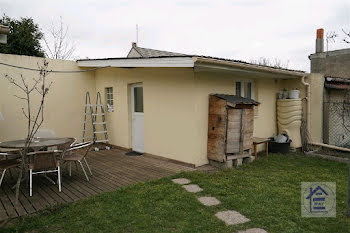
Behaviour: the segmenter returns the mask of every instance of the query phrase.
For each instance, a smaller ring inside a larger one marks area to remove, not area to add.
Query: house
[[[69,61],[49,60],[49,65],[51,70],[88,71],[71,73],[53,72],[49,75],[54,82],[45,110],[46,118],[44,128],[49,128],[55,131],[57,136],[74,136],[81,139],[83,122],[85,98],[86,90],[94,97],[97,92],[101,93],[105,106],[110,106],[106,118],[110,143],[120,147],[174,160],[194,166],[200,166],[208,163],[207,154],[208,119],[209,94],[225,94],[242,96],[262,103],[254,109],[254,124],[253,135],[259,137],[269,137],[277,134],[276,101],[279,92],[283,89],[299,88],[302,98],[308,95],[304,80],[310,85],[312,95],[307,97],[304,112],[310,117],[309,130],[314,141],[322,141],[322,103],[319,99],[322,95],[323,81],[318,74],[310,74],[300,71],[263,66],[235,60],[214,57],[182,54],[138,47],[134,42],[127,57],[95,59],[82,59],[75,62]],[[0,141],[24,137],[25,120],[20,111],[21,101],[11,96],[18,91],[0,79],[0,108],[5,120],[0,123]],[[41,59],[24,56],[0,54],[0,62],[34,68]],[[26,78],[36,74],[32,71],[24,70],[1,66],[1,73],[6,73],[18,78],[22,73]]]
[[[284,88],[300,88],[303,92],[304,88],[301,83],[301,78],[307,74],[303,72],[262,66],[234,60],[203,56],[189,55],[142,48],[133,43],[127,58],[85,59],[76,61],[80,68],[109,67],[95,71],[96,91],[103,93],[112,87],[114,100],[114,112],[107,114],[108,125],[114,129],[110,131],[111,143],[119,146],[188,163],[199,166],[207,163],[208,107],[209,94],[215,93],[240,95],[258,101],[262,104],[255,109],[254,136],[269,137],[277,133],[276,120],[276,103],[277,93]]]
[[[6,26],[0,24],[0,44],[6,44],[7,42],[7,35],[9,32],[9,28],[10,27]]]
[[[350,88],[350,48],[331,51],[324,51],[324,46],[323,29],[317,29],[316,49],[315,53],[309,56],[311,67],[311,73],[317,73],[321,74],[324,81],[324,90],[322,98],[323,102],[323,137],[324,143],[342,147],[346,147],[350,145],[350,136],[349,131],[350,127],[349,123],[350,117],[348,110],[350,106],[349,92]]]

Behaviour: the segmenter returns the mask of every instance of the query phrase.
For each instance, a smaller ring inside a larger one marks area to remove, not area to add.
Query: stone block
[[[220,169],[227,168],[232,168],[233,164],[232,160],[229,160],[224,162],[220,162],[212,160],[209,160],[209,164]]]
[[[228,211],[224,211],[218,212],[215,214],[215,216],[226,223],[228,225],[232,225],[241,224],[249,221],[251,220],[247,218],[239,213],[239,212],[231,210],[226,210]]]
[[[254,156],[250,156],[248,157],[243,159],[243,163],[250,163],[254,161],[255,159],[255,157]]]
[[[172,180],[174,183],[183,185],[184,184],[189,184],[191,181],[189,179],[183,178],[179,178],[175,179],[172,179]]]
[[[237,159],[233,160],[233,166],[238,167],[242,165],[243,159],[241,158],[239,159]]]
[[[214,197],[199,197],[198,199],[203,205],[208,206],[212,206],[217,205],[221,203],[219,200]]]
[[[189,184],[187,185],[183,185],[182,188],[183,186],[186,190],[186,191],[190,192],[195,193],[202,191],[203,189],[198,186],[199,185],[193,184]]]

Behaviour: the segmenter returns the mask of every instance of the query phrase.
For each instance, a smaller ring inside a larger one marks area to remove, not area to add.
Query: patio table
[[[49,147],[58,146],[71,142],[72,138],[34,138],[30,145],[30,149],[31,148],[35,151],[39,151],[41,147],[42,148]],[[25,139],[20,140],[6,141],[0,143],[0,148],[17,149],[22,149],[25,147],[26,139]],[[28,180],[28,174],[25,173],[25,176],[23,177],[22,182],[26,180]],[[45,175],[44,177],[54,184],[55,182],[51,179]],[[11,187],[14,188],[15,186]]]
[[[36,151],[37,150],[44,147],[50,147],[62,145],[70,142],[71,138],[34,138],[30,145],[31,148]],[[6,141],[0,143],[0,148],[20,149],[23,149],[25,146],[26,140],[24,139],[20,140]]]

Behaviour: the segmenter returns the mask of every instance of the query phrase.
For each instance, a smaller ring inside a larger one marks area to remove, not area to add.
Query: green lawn
[[[18,219],[11,222],[1,231],[6,232],[157,232],[230,232],[255,227],[259,227],[271,232],[279,233],[284,232],[319,232],[334,233],[350,232],[350,220],[346,218],[347,182],[348,169],[346,164],[294,155],[271,155],[268,159],[262,158],[238,169],[220,171],[215,173],[189,172],[179,174],[173,177],[185,177],[190,179],[205,190],[197,194],[188,193],[179,185],[173,184],[170,177],[151,182],[138,184],[106,193],[71,204],[42,212],[37,215]],[[329,182],[337,182],[337,218],[302,218],[300,214],[300,182],[312,182],[310,181]],[[214,216],[218,210],[236,210],[252,220],[251,221],[237,226],[227,226]],[[206,207],[199,203],[195,198],[205,194],[217,197],[222,203],[215,207]]]

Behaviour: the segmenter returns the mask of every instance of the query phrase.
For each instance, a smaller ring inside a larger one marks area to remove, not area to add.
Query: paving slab
[[[172,180],[174,183],[183,185],[184,184],[189,184],[191,181],[189,179],[183,178],[179,178],[175,179],[172,179]]]
[[[217,205],[221,203],[218,199],[214,197],[209,197],[205,196],[203,197],[199,197],[198,199],[203,205],[208,206],[212,206]]]
[[[250,229],[242,231],[238,231],[237,233],[269,233],[263,229],[259,228],[253,228],[251,229]]]
[[[187,185],[183,185],[184,188],[189,192],[196,193],[201,191],[204,190],[197,185],[195,184],[189,184]]]
[[[226,210],[228,211],[224,211],[218,212],[215,214],[215,216],[226,223],[228,225],[232,225],[241,224],[249,221],[251,220],[247,218],[239,213],[239,212],[231,210]]]

